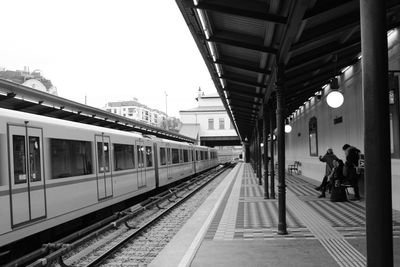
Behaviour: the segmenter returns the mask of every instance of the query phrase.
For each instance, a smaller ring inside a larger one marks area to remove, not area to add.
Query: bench
[[[288,165],[288,173],[293,174],[294,171],[297,174],[299,174],[300,170],[299,171],[299,166],[301,166],[301,163],[298,161],[294,161],[294,164],[292,164]]]

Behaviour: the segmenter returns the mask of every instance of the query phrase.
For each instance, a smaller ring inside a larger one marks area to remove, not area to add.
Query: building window
[[[208,119],[208,128],[209,130],[213,130],[214,128],[214,119]]]
[[[113,113],[117,114],[115,113],[117,113],[117,109],[115,108],[114,107]]]
[[[107,108],[106,110],[107,112],[111,112],[111,109]]]
[[[219,121],[219,129],[221,130],[225,129],[225,123],[224,118],[220,118]]]
[[[318,156],[318,146],[317,127],[317,119],[316,117],[312,117],[309,122],[309,142],[310,156]]]

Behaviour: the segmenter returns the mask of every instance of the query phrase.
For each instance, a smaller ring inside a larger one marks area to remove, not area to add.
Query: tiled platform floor
[[[288,175],[286,179],[287,183],[287,215],[286,213],[288,235],[277,235],[278,213],[278,204],[276,199],[264,199],[263,187],[259,185],[250,164],[243,164],[237,179],[228,191],[211,224],[198,254],[193,262],[194,266],[200,266],[198,260],[202,258],[200,252],[208,246],[214,246],[209,242],[249,240],[255,241],[266,240],[289,240],[307,243],[312,247],[322,246],[336,264],[324,266],[366,266],[365,249],[356,249],[365,245],[365,206],[363,201],[332,202],[327,198],[317,198],[319,192],[314,189],[315,185],[300,177]],[[397,252],[399,254],[398,247],[400,232],[400,216],[399,212],[394,211],[393,229]],[[322,262],[316,259],[316,266]],[[292,247],[287,242],[286,247]],[[222,244],[218,242],[220,250]],[[307,249],[303,248],[306,254]]]
[[[250,164],[239,163],[225,179],[220,189],[210,196],[210,201],[199,209],[199,213],[194,215],[182,230],[165,249],[162,254],[151,266],[284,266],[325,266],[366,266],[365,213],[365,203],[361,201],[352,201],[336,203],[332,202],[328,198],[324,199],[317,198],[319,192],[314,189],[315,185],[307,177],[287,176],[286,214],[288,235],[277,235],[278,213],[278,204],[276,199],[264,199],[263,186],[259,185]],[[400,212],[393,211],[393,234],[395,266],[400,266]]]

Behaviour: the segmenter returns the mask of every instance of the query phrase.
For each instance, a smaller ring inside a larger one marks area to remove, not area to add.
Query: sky
[[[28,65],[31,71],[37,69],[41,70],[44,77],[51,80],[57,88],[59,96],[83,103],[87,94],[87,104],[99,108],[104,107],[107,101],[131,100],[135,96],[143,104],[165,111],[166,91],[168,95],[168,115],[179,117],[179,111],[197,106],[195,99],[199,86],[206,93],[215,93],[216,90],[206,66],[177,5],[174,0],[156,0],[146,1],[124,0],[35,0],[3,0],[0,21],[1,32],[0,39],[0,66],[10,70],[21,70]]]

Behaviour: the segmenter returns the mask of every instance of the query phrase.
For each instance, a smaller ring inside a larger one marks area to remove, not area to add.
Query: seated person
[[[321,198],[325,197],[325,192],[328,187],[331,188],[333,187],[335,183],[342,183],[345,179],[345,178],[343,174],[343,169],[344,165],[343,161],[339,159],[335,159],[334,161],[333,159],[333,167],[331,173],[328,175],[327,180],[321,187],[321,191],[322,191],[321,195],[317,197]]]

